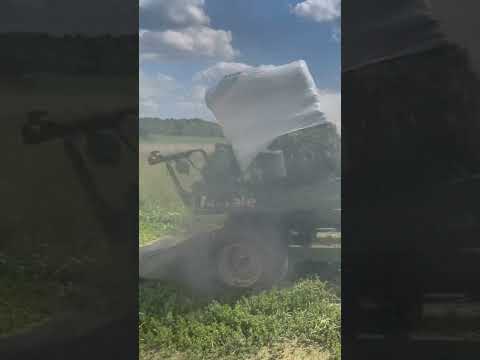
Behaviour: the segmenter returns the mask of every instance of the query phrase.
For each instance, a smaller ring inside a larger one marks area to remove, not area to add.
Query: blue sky
[[[214,121],[213,116],[205,106],[203,98],[205,89],[219,81],[224,75],[246,69],[252,66],[271,65],[280,65],[301,59],[306,61],[322,95],[327,116],[334,117],[333,121],[339,121],[340,117],[340,0],[144,0],[140,0],[140,116],[177,117],[201,117]]]

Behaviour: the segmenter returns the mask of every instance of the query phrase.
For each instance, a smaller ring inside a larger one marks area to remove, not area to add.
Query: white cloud
[[[179,89],[179,84],[172,77],[159,73],[154,75],[146,74],[142,71],[139,72],[139,94],[140,116],[156,116],[164,111],[164,107],[170,103],[174,98],[178,96],[177,93]]]
[[[175,59],[189,57],[208,57],[229,60],[236,56],[238,53],[231,45],[232,35],[229,31],[219,30],[215,30],[208,27],[191,27],[183,29],[160,31],[143,31],[140,36],[140,51],[144,57],[149,57],[159,59]]]
[[[204,8],[205,0],[140,0],[140,45],[141,61],[183,59],[188,58],[205,57],[223,60],[232,60],[239,52],[232,47],[232,35],[230,31],[210,27],[210,20]]]
[[[178,87],[178,85],[175,79],[167,75],[160,73],[153,75],[148,75],[141,71],[139,72],[140,94],[140,99],[152,98],[152,96],[159,95],[170,92]]]
[[[302,17],[311,19],[318,22],[326,22],[330,21],[335,20],[340,17],[341,13],[341,0],[306,0],[302,2],[297,4],[292,8],[292,12],[296,15]]]
[[[183,86],[174,79],[164,74],[147,75],[140,70],[140,116],[174,117],[183,118],[201,117],[207,120],[214,121],[214,116],[206,106],[205,101],[205,95],[207,88],[213,85],[219,81],[226,75],[253,68],[253,67],[247,64],[231,62],[220,62],[200,72],[193,76],[191,84]]]
[[[185,27],[209,25],[210,20],[204,9],[205,0],[140,0],[140,8],[139,15],[141,28],[152,30],[167,29]]]
[[[167,75],[159,73],[155,74],[147,74],[140,70],[139,88],[140,112],[140,117],[187,118],[200,117],[209,120],[213,120],[213,116],[204,103],[204,98],[206,87],[202,85],[197,85],[188,87],[180,83],[173,78]]]

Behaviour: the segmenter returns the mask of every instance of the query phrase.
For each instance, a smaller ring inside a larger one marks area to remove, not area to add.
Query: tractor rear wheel
[[[216,257],[217,273],[219,280],[223,286],[233,289],[258,289],[269,288],[277,284],[284,279],[288,271],[288,257],[287,246],[278,232],[272,229],[256,227],[247,228],[223,231],[220,239],[220,244],[216,253]]]

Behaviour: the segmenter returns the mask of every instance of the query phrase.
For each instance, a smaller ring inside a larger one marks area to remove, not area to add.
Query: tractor
[[[325,123],[320,125],[286,134],[277,138],[266,151],[259,153],[246,172],[242,172],[231,145],[224,143],[217,143],[213,152],[208,153],[202,148],[166,155],[154,150],[147,159],[150,165],[164,164],[184,205],[191,210],[193,232],[209,231],[209,235],[216,239],[208,261],[214,266],[217,280],[228,288],[264,288],[276,284],[286,276],[293,262],[312,260],[319,262],[340,263],[340,141],[334,124]]]

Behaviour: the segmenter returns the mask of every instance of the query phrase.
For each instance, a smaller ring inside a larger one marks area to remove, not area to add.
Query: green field
[[[129,104],[130,97],[127,91],[131,86],[131,79],[118,79],[118,87],[112,90],[107,88],[108,80],[104,84],[92,83],[93,79],[62,79],[61,90],[48,79],[40,80],[27,80],[0,87],[0,92],[4,101],[4,118],[1,125],[6,151],[0,152],[0,158],[5,170],[2,174],[0,190],[3,206],[0,247],[0,336],[8,336],[18,332],[26,331],[34,326],[66,313],[90,312],[93,316],[108,313],[114,304],[119,304],[118,295],[122,290],[122,285],[112,273],[118,269],[118,264],[113,263],[112,248],[106,241],[106,237],[91,210],[90,203],[78,180],[66,155],[61,142],[55,142],[38,145],[25,145],[21,142],[20,131],[29,110],[49,109],[52,121],[69,122],[96,112],[115,111]],[[118,197],[122,190],[116,187],[116,182],[109,181],[115,185],[107,184],[111,197]],[[119,175],[113,170],[110,180]],[[71,93],[60,92],[67,87]]]
[[[140,233],[139,238],[140,244],[144,245],[161,237],[176,231],[181,228],[181,224],[187,214],[187,212],[176,193],[173,185],[168,176],[165,166],[149,166],[147,163],[147,152],[142,150],[146,148],[141,145],[139,167],[139,197],[140,201],[139,218]],[[152,149],[157,147],[153,144]]]
[[[317,278],[304,278],[288,284],[281,289],[275,289],[258,294],[245,295],[241,297],[218,299],[199,298],[177,287],[163,283],[140,284],[140,353],[143,360],[152,359],[191,360],[200,359],[223,360],[234,359],[263,360],[272,359],[287,360],[340,359],[340,316],[339,291]],[[179,151],[185,150],[185,144],[209,146],[217,139],[193,140],[181,138],[165,137],[163,142],[143,144],[140,155],[140,245],[156,240],[168,234],[174,234],[183,230],[189,218],[188,210],[184,208],[163,165],[148,166],[145,159],[149,150],[172,149],[167,146],[177,143]]]

